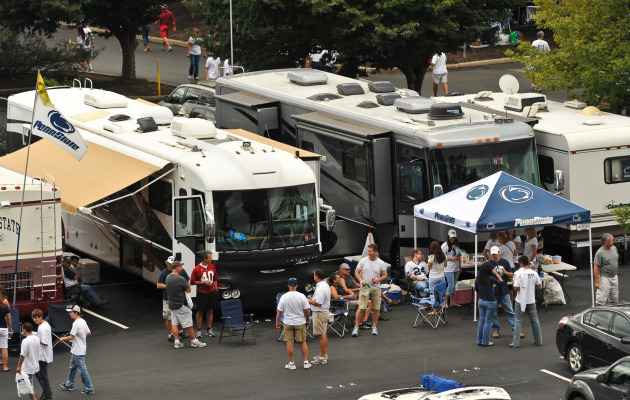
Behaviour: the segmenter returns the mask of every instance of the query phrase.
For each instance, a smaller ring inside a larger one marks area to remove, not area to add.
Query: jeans
[[[445,280],[444,278],[429,278],[429,288],[432,289],[434,288],[434,286]]]
[[[489,343],[490,331],[493,317],[496,311],[497,305],[496,301],[490,301],[479,299],[478,303],[479,311],[479,319],[477,333],[477,344],[487,345]]]
[[[190,60],[189,75],[193,76],[198,79],[199,71],[199,63],[201,56],[201,54],[190,54]]]
[[[39,361],[39,371],[35,375],[42,389],[42,394],[41,398],[45,399],[52,397],[52,393],[49,382],[48,373],[48,363],[43,361]]]
[[[456,286],[459,275],[459,269],[458,271],[452,272],[445,272],[445,275],[447,283],[446,295],[451,296],[455,295]]]
[[[149,37],[150,25],[145,25],[140,28],[141,33],[144,46],[146,47],[149,43]]]
[[[95,293],[91,286],[86,284],[81,283],[71,287],[67,289],[69,295],[73,296],[74,295],[83,295],[84,299],[93,305],[99,306],[101,302],[100,297]]]
[[[525,312],[528,314],[532,327],[532,331],[534,339],[535,344],[541,346],[542,344],[542,335],[535,304],[527,304]],[[513,336],[512,344],[518,347],[520,344],[520,335],[522,326],[522,322],[524,313],[521,309],[521,305],[517,302],[515,302],[515,313],[516,321]]]
[[[515,314],[512,306],[510,294],[508,293],[501,297],[497,296],[497,302],[502,305],[504,311],[508,320],[512,330],[514,331],[515,323]],[[499,331],[500,329],[498,318],[498,306],[494,314],[492,322],[492,332]]]
[[[77,368],[78,367],[81,378],[83,384],[86,391],[91,392],[95,392],[86,366],[85,361],[85,356],[83,355],[81,356],[73,354],[71,356],[69,373],[68,375],[68,379],[65,384],[67,388],[74,388],[74,382]]]
[[[417,280],[413,282],[414,286],[419,292],[420,293],[424,293],[427,288],[428,290],[429,284],[429,283],[427,279],[420,281]]]

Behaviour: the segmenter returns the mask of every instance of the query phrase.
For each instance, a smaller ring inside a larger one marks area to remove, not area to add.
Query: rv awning
[[[88,205],[114,193],[171,164],[167,161],[150,156],[144,157],[143,161],[93,143],[88,143],[89,150],[81,161],[77,161],[74,157],[47,140],[41,140],[31,145],[27,175],[44,178],[47,174],[54,178],[56,186],[60,188],[62,205],[63,209],[71,213],[75,213],[79,207]],[[26,161],[27,147],[0,158],[0,165],[19,172],[23,173]]]
[[[300,122],[323,127],[329,129],[342,132],[355,137],[361,137],[366,140],[370,140],[373,137],[391,132],[391,130],[384,129],[374,126],[361,123],[345,118],[321,112],[312,112],[310,113],[292,115],[292,118]]]
[[[216,94],[215,97],[224,101],[234,104],[251,108],[268,104],[277,103],[273,99],[245,92],[233,92],[235,93],[223,94]]]

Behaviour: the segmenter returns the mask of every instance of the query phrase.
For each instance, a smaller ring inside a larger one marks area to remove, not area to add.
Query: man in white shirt
[[[304,369],[311,368],[311,364],[308,360],[308,348],[306,342],[307,331],[306,330],[310,322],[310,307],[307,299],[305,295],[297,291],[298,282],[296,278],[290,278],[288,282],[289,291],[281,297],[277,307],[276,324],[276,328],[280,330],[284,324],[283,340],[287,343],[287,351],[289,359],[289,363],[285,365],[285,369],[295,370],[296,368],[294,361],[294,341],[298,342],[300,347],[304,362]],[[280,321],[283,317],[283,322]]]
[[[79,371],[84,388],[81,394],[91,395],[95,393],[85,362],[85,357],[87,349],[87,336],[92,334],[85,320],[81,318],[81,309],[77,304],[69,309],[70,317],[74,320],[70,334],[61,338],[60,341],[72,341],[70,367],[67,381],[59,386],[69,391],[74,391],[74,382],[77,368]]]
[[[442,53],[434,55],[430,63],[433,67],[432,77],[433,81],[433,95],[437,97],[438,84],[441,82],[443,85],[445,91],[445,95],[448,95],[448,88],[447,77],[448,73],[446,65],[446,56],[442,51]]]
[[[25,336],[26,336],[21,345],[21,351],[19,360],[16,371],[18,373],[22,372],[22,371],[28,375],[31,385],[33,385],[33,377],[39,370],[39,365],[38,361],[39,357],[39,341],[37,337],[33,335],[33,325],[29,322],[24,322],[22,330]],[[34,391],[29,395],[31,400],[36,400],[36,396]]]
[[[359,282],[360,286],[359,297],[359,308],[356,313],[355,326],[352,332],[352,337],[358,337],[359,325],[368,306],[369,301],[371,301],[372,307],[372,335],[378,335],[377,326],[380,314],[381,301],[382,291],[379,283],[387,279],[387,269],[385,264],[378,256],[378,247],[375,243],[370,243],[367,250],[368,256],[361,259],[359,262],[355,272],[355,276]]]
[[[205,66],[206,74],[206,80],[215,80],[219,77],[219,73],[220,57],[214,57],[214,53],[209,53]]]
[[[520,338],[523,316],[526,311],[528,314],[532,328],[535,344],[542,347],[542,336],[536,308],[535,291],[542,288],[541,280],[537,273],[530,268],[528,256],[519,256],[519,269],[514,274],[513,279],[514,283],[513,287],[516,294],[514,311],[515,313],[515,323],[512,342],[509,346],[516,349],[520,344]]]
[[[537,34],[537,40],[536,40],[532,42],[532,46],[536,48],[540,51],[545,51],[549,52],[550,48],[548,42],[544,40],[544,32],[540,30]]]
[[[327,335],[327,326],[329,315],[331,292],[330,287],[325,279],[325,272],[321,269],[314,270],[314,279],[316,283],[316,288],[312,298],[307,300],[311,305],[311,309],[313,313],[313,335],[319,335],[320,355],[315,357],[312,362],[314,364],[325,364],[328,362],[327,347],[328,340]]]
[[[416,249],[412,253],[412,259],[405,266],[405,276],[412,281],[414,286],[418,292],[422,294],[428,287],[428,281],[427,277],[428,269],[426,262],[424,261],[424,257],[421,251]]]
[[[53,357],[51,328],[47,321],[44,320],[43,313],[40,309],[34,309],[31,315],[34,322],[38,325],[37,336],[40,345],[39,352],[39,370],[36,375],[36,377],[42,389],[42,395],[39,400],[52,400],[52,393],[49,382],[48,375],[48,364],[53,362]]]

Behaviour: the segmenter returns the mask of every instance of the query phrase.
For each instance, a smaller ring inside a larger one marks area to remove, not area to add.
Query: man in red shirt
[[[213,314],[213,310],[219,306],[219,297],[216,284],[218,277],[215,266],[211,263],[212,259],[212,252],[203,249],[200,253],[202,260],[193,270],[191,276],[191,285],[197,285],[197,293],[196,297],[197,305],[196,321],[198,330],[196,336],[198,338],[202,337],[202,326],[204,311],[206,315],[207,327],[207,335],[213,337],[215,335],[212,329]]]
[[[175,24],[176,19],[170,10],[168,10],[168,6],[165,4],[160,6],[162,11],[155,24],[159,24],[160,28],[160,33],[163,42],[162,47],[162,51],[164,51],[166,46],[168,52],[173,51],[168,40],[168,33],[172,23],[173,32],[177,31]]]

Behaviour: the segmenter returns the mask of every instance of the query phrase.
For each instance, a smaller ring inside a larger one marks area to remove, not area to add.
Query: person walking
[[[193,28],[193,32],[188,41],[188,49],[187,56],[190,60],[190,64],[188,76],[188,80],[199,80],[199,63],[202,53],[204,58],[206,57],[206,52],[204,46],[203,39],[198,28]]]
[[[433,66],[432,76],[433,84],[433,94],[436,98],[438,89],[438,84],[441,82],[444,88],[445,94],[446,96],[449,92],[447,78],[448,73],[446,65],[446,61],[447,59],[445,54],[442,52],[439,54],[435,54],[432,58],[430,62],[431,66]]]
[[[203,337],[202,329],[203,317],[206,316],[207,328],[206,332],[207,336],[214,337],[215,335],[212,329],[213,317],[213,311],[219,307],[219,298],[216,285],[218,278],[216,267],[212,263],[212,252],[207,250],[202,250],[200,253],[202,260],[193,270],[191,274],[191,285],[197,285],[197,295],[196,299],[197,303],[196,321],[198,330],[196,337],[199,338]]]
[[[484,347],[494,345],[494,343],[489,341],[492,319],[494,315],[497,305],[493,287],[495,285],[500,285],[503,281],[494,269],[491,263],[487,261],[481,265],[475,283],[475,290],[478,294],[479,319],[477,331],[477,344]]]
[[[69,369],[68,380],[64,383],[59,385],[66,390],[70,391],[74,391],[76,370],[78,369],[85,389],[80,393],[88,395],[93,395],[95,391],[86,366],[85,357],[87,350],[87,336],[92,334],[86,322],[81,316],[81,308],[77,305],[74,306],[68,310],[71,318],[74,320],[70,334],[59,339],[61,341],[72,341],[71,356]]]
[[[172,332],[175,340],[174,345],[175,349],[183,348],[184,344],[179,341],[179,324],[191,339],[191,347],[196,348],[201,348],[207,345],[195,338],[193,326],[192,312],[187,304],[186,293],[191,293],[191,288],[187,280],[182,276],[183,266],[184,264],[178,261],[174,261],[171,265],[171,273],[166,279],[166,287],[169,307],[171,314]]]
[[[206,80],[216,80],[219,76],[219,72],[220,58],[218,57],[215,58],[215,54],[213,52],[209,52],[208,57],[205,64]]]
[[[22,331],[25,336],[21,344],[21,350],[19,359],[16,370],[17,374],[23,372],[27,374],[33,391],[29,395],[31,400],[36,400],[36,397],[33,385],[33,376],[39,372],[39,365],[38,361],[39,357],[39,341],[37,336],[33,335],[33,324],[30,322],[25,322],[22,327]]]
[[[327,364],[328,360],[327,347],[328,341],[327,332],[331,295],[331,290],[329,285],[326,281],[324,269],[316,269],[314,272],[314,279],[316,283],[316,289],[311,299],[308,299],[308,303],[310,303],[313,314],[313,334],[319,336],[320,355],[313,358],[312,364]]]
[[[169,256],[166,261],[166,267],[160,274],[156,285],[162,292],[162,314],[164,319],[167,332],[167,341],[174,342],[173,330],[171,320],[171,312],[168,303],[168,295],[166,289],[166,277],[171,274],[171,265],[175,260],[175,256]],[[183,329],[179,325],[178,328],[180,337],[187,338],[189,337]],[[188,283],[191,280],[185,270],[182,269],[182,273],[181,274]]]
[[[52,400],[52,395],[48,375],[48,364],[53,363],[53,354],[51,328],[47,321],[44,320],[43,313],[40,309],[35,309],[31,314],[33,321],[38,325],[37,332],[37,337],[39,341],[39,370],[36,375],[36,377],[42,389],[42,394],[39,400]]]
[[[516,349],[520,346],[520,342],[523,316],[525,312],[527,313],[531,324],[534,341],[537,346],[542,346],[542,335],[537,313],[536,306],[535,291],[542,289],[542,284],[539,275],[531,269],[528,256],[519,256],[519,268],[514,274],[513,280],[514,284],[513,286],[516,293],[515,306],[515,323],[512,341],[509,346]]]
[[[140,29],[141,34],[144,46],[144,52],[146,52],[150,51],[150,46],[149,48],[150,41],[149,36],[150,30],[150,26],[148,23],[147,25],[141,26]]]
[[[367,253],[368,255],[360,260],[355,271],[355,275],[360,284],[359,299],[359,308],[356,313],[355,326],[352,332],[352,337],[358,337],[359,325],[367,308],[370,301],[372,305],[372,335],[378,335],[377,325],[379,319],[381,304],[381,292],[380,282],[384,281],[387,277],[387,268],[384,262],[378,256],[378,247],[374,242],[368,245]]]
[[[166,4],[160,6],[162,12],[155,23],[155,24],[160,26],[160,35],[162,39],[162,51],[168,50],[169,52],[173,50],[169,42],[168,37],[169,31],[171,27],[175,33],[176,29],[176,20],[174,16]]]
[[[298,282],[296,278],[290,278],[288,281],[289,292],[285,293],[278,302],[276,318],[276,328],[281,329],[284,323],[283,339],[286,343],[289,362],[284,368],[291,370],[296,370],[296,366],[294,360],[294,341],[298,343],[303,357],[304,370],[311,368],[311,364],[308,360],[308,349],[306,341],[307,332],[307,328],[310,323],[310,309],[308,301],[305,295],[297,291]],[[284,316],[283,323],[280,321]]]
[[[532,46],[534,47],[540,51],[544,51],[549,52],[550,48],[548,42],[544,40],[544,32],[542,31],[538,31],[537,34],[537,40],[536,40],[532,42]]]
[[[603,246],[596,252],[594,259],[594,269],[595,287],[597,288],[595,306],[605,305],[607,302],[616,304],[619,300],[618,275],[617,277],[619,255],[617,249],[614,245],[614,237],[606,232],[602,237]]]

